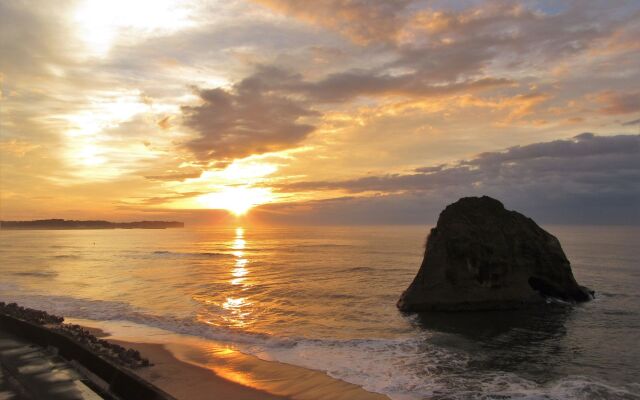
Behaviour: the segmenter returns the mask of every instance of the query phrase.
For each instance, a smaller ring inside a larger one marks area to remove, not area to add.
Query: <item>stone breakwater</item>
[[[64,318],[62,317],[50,314],[44,311],[22,307],[15,303],[8,303],[0,302],[0,313],[11,317],[45,327],[45,328],[63,335],[88,348],[93,352],[102,356],[120,365],[133,369],[152,365],[148,359],[142,357],[138,351],[121,346],[98,338],[85,329],[78,325],[64,323]]]

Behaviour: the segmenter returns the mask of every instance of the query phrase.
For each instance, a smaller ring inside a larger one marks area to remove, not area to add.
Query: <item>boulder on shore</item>
[[[558,239],[541,228],[531,219],[517,212],[506,210],[501,202],[487,196],[463,198],[445,208],[428,237],[424,259],[416,277],[399,299],[397,306],[401,311],[474,310],[483,310],[516,308],[545,302],[551,298],[573,303],[587,301],[593,298],[593,291],[578,284],[573,276],[570,264],[563,251]]]

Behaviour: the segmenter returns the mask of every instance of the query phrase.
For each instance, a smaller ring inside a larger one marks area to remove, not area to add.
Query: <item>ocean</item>
[[[596,300],[575,306],[556,304],[529,310],[495,312],[402,314],[394,304],[420,268],[428,226],[350,227],[232,228],[145,230],[48,230],[0,231],[0,301],[13,302],[68,317],[102,321],[124,321],[226,343],[246,354],[325,372],[331,376],[398,399],[640,399],[640,227],[542,226],[560,239],[579,283],[596,290]]]

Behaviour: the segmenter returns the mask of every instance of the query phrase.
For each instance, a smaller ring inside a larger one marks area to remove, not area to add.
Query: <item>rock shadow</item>
[[[500,371],[514,373],[540,383],[553,380],[572,359],[575,349],[566,341],[567,323],[572,314],[572,307],[551,304],[514,310],[447,312],[422,312],[417,314],[416,325],[432,334],[427,339],[431,343],[454,351],[463,352],[470,358],[465,368],[470,372]]]

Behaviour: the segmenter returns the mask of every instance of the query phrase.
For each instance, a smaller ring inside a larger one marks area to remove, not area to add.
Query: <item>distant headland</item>
[[[154,229],[183,228],[185,223],[176,221],[148,221],[126,222],[112,222],[101,220],[84,220],[45,219],[47,220],[17,221],[0,221],[0,229],[48,229],[52,230],[73,229]]]

